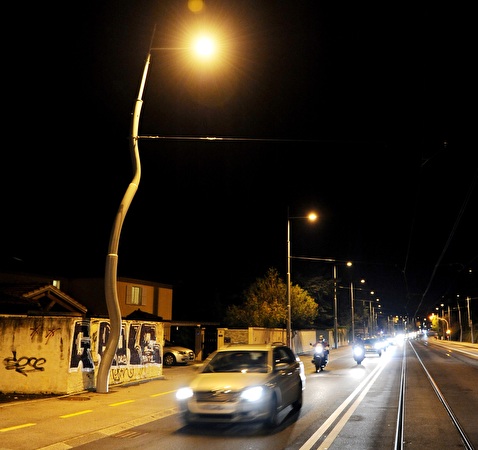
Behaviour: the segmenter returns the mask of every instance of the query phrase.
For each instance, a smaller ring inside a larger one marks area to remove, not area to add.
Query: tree
[[[318,307],[318,313],[316,316],[315,325],[320,328],[333,325],[334,316],[333,305],[333,294],[334,284],[333,279],[323,277],[323,276],[306,277],[299,274],[298,277],[299,282],[315,301]]]
[[[288,319],[287,308],[287,285],[280,277],[276,268],[270,268],[264,278],[259,278],[243,293],[244,301],[242,305],[232,305],[227,307],[225,321],[228,326],[250,327],[250,326],[271,328],[276,327],[285,327]],[[293,328],[303,328],[312,326],[318,314],[317,305],[311,296],[298,285],[291,285],[291,320]]]

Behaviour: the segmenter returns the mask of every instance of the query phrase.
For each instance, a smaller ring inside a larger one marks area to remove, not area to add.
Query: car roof
[[[255,344],[241,344],[239,343],[229,344],[217,350],[219,352],[234,350],[245,351],[256,351],[260,350],[264,351],[268,351],[273,348],[278,347],[286,347],[286,345],[278,342],[273,343]]]

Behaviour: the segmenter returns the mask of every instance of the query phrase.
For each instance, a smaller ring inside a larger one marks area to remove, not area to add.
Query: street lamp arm
[[[310,257],[294,256],[289,257],[292,259],[309,260],[317,261],[330,262],[337,262],[337,260],[329,258],[320,258]]]

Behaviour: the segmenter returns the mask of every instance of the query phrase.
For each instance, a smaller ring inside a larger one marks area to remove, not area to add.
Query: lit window
[[[142,292],[142,288],[137,286],[127,286],[127,290],[126,301],[127,304],[138,305],[143,305]]]

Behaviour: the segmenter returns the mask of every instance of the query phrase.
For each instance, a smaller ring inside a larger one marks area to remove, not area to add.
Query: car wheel
[[[172,366],[176,364],[176,360],[173,354],[169,353],[168,353],[163,356],[163,361],[165,366]]]
[[[270,409],[269,407],[270,414],[267,420],[266,421],[266,426],[269,428],[274,428],[278,426],[279,424],[279,416],[276,397],[274,395],[271,400],[270,405]]]
[[[299,385],[299,390],[297,399],[293,402],[292,407],[294,411],[298,411],[302,408],[303,400],[303,394],[302,387],[303,386]]]

